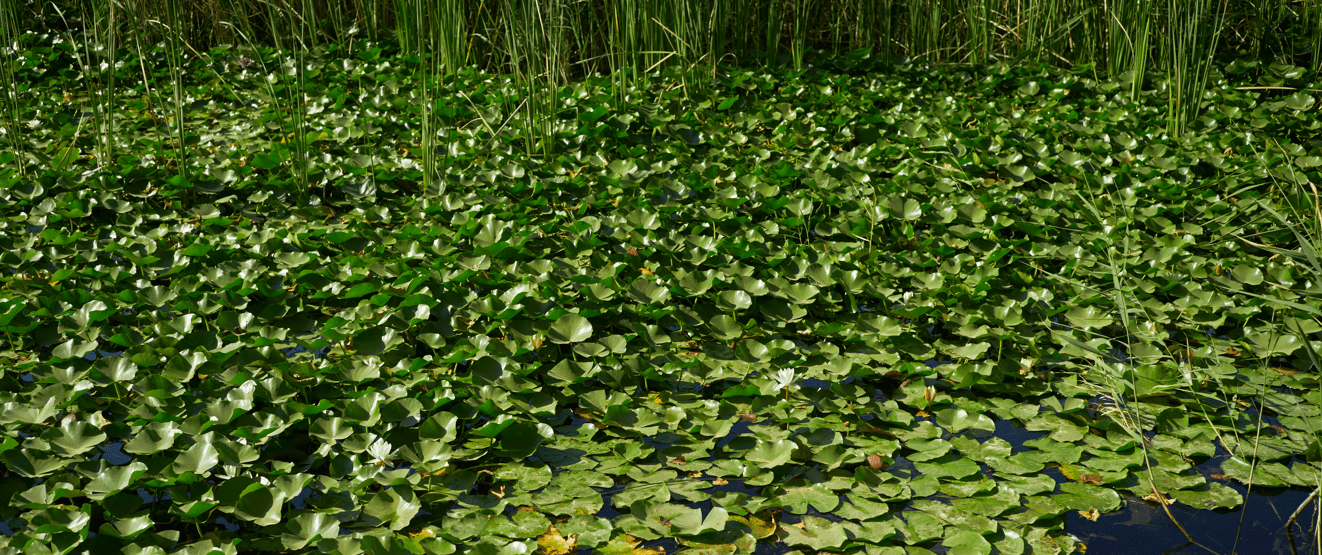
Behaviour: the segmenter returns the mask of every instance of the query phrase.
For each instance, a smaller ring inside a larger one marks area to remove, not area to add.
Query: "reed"
[[[1119,75],[1127,72],[1130,76],[1130,101],[1137,101],[1147,70],[1152,44],[1152,2],[1145,0],[1107,0],[1106,11],[1108,23],[1107,46],[1107,67],[1111,75]]]
[[[526,97],[519,119],[529,142],[547,144],[556,103],[551,90],[570,79],[604,69],[612,74],[619,100],[647,84],[649,72],[675,65],[683,70],[685,91],[717,76],[717,65],[778,64],[787,59],[797,68],[805,67],[813,50],[869,49],[883,56],[902,54],[922,63],[984,63],[989,60],[1065,65],[1097,63],[1097,71],[1113,76],[1128,75],[1130,97],[1137,98],[1151,68],[1168,79],[1171,89],[1168,129],[1179,134],[1198,117],[1198,95],[1205,90],[1212,55],[1226,36],[1230,44],[1281,61],[1322,69],[1322,0],[817,0],[243,0],[56,0],[49,2],[6,3],[5,21],[22,20],[24,10],[51,10],[63,5],[86,7],[88,26],[81,40],[108,45],[164,41],[172,68],[180,67],[183,51],[202,51],[219,42],[275,46],[293,61],[277,82],[297,181],[307,181],[307,154],[296,90],[302,81],[300,57],[307,49],[338,41],[350,46],[361,31],[368,40],[393,40],[428,64],[418,75],[430,97],[431,81],[463,65],[514,75]],[[97,107],[88,122],[104,137],[113,120]],[[9,97],[3,110],[8,121],[15,118],[17,100]],[[105,158],[115,145],[101,141],[95,155]],[[90,106],[104,106],[115,99],[98,95]],[[183,144],[175,144],[175,156],[184,156]],[[112,91],[107,82],[96,84],[99,90]],[[12,81],[13,75],[0,71],[0,79]],[[176,126],[173,143],[184,139]],[[10,148],[16,148],[13,135],[6,136]],[[695,80],[699,69],[708,79]],[[1301,36],[1284,36],[1286,28]]]
[[[1258,56],[1262,56],[1266,52],[1268,43],[1277,42],[1280,47],[1281,37],[1274,32],[1277,28],[1285,7],[1283,0],[1257,0],[1252,5],[1252,15],[1249,25],[1250,30],[1248,51]]]
[[[407,22],[399,25],[397,30],[402,50],[417,59],[414,75],[421,99],[418,143],[422,153],[423,179],[422,190],[428,194],[437,194],[444,190],[440,181],[441,169],[437,162],[440,155],[438,144],[440,125],[436,117],[437,92],[445,77],[461,70],[466,66],[469,53],[465,2],[461,0],[397,0],[396,7],[398,13],[405,14]]]
[[[17,4],[7,2],[0,4],[0,113],[3,118],[5,143],[13,158],[12,163],[18,175],[25,175],[26,164],[24,143],[21,138],[21,110],[20,95],[14,67],[18,64],[18,52],[22,49],[19,41],[20,31],[20,14]]]
[[[115,53],[118,49],[116,26],[117,6],[86,3],[73,6],[77,13],[68,13],[57,6],[54,10],[67,27],[72,16],[83,23],[83,32],[88,40],[77,41],[71,31],[64,31],[65,40],[74,45],[73,53],[84,84],[82,95],[85,99],[78,106],[78,127],[87,129],[93,143],[92,154],[99,166],[105,166],[112,158],[114,147],[113,121],[118,89],[115,85]],[[82,153],[75,137],[70,144],[57,151],[52,165],[58,169],[67,169]],[[105,172],[95,172],[99,179],[105,179]],[[18,122],[14,121],[13,129],[17,129]],[[22,108],[15,107],[15,115]]]
[[[547,157],[554,151],[554,119],[558,111],[558,91],[565,73],[567,48],[563,19],[565,0],[503,0],[505,30],[504,42],[509,71],[523,95],[520,111],[525,149],[530,156],[535,153]]]
[[[188,162],[184,101],[184,42],[183,33],[184,17],[183,6],[180,0],[165,0],[165,15],[167,54],[173,97],[173,113],[171,120],[176,142],[176,156],[179,175],[184,181],[188,180]]]
[[[908,49],[911,58],[926,61],[935,61],[940,51],[938,34],[940,29],[941,13],[941,0],[927,0],[923,2],[907,2],[909,42]]]
[[[795,59],[813,49],[840,53],[842,47],[875,49],[880,53],[903,52],[920,61],[980,62],[991,56],[1006,59],[1072,64],[1100,61],[1110,71],[1139,68],[1145,24],[1148,37],[1171,37],[1148,45],[1155,49],[1165,42],[1188,41],[1185,13],[1204,11],[1213,3],[1219,13],[1236,15],[1205,26],[1235,40],[1235,47],[1286,62],[1317,68],[1322,57],[1322,0],[1201,0],[1182,4],[1165,0],[750,0],[736,3],[729,0],[547,0],[534,3],[543,22],[566,29],[560,72],[568,75],[625,66],[634,82],[645,70],[668,64],[778,62],[783,54]],[[247,39],[261,45],[293,41],[313,47],[335,41],[351,43],[360,31],[373,41],[392,38],[402,44],[417,43],[414,37],[425,31],[415,11],[422,5],[447,22],[436,28],[451,36],[436,47],[443,58],[462,59],[468,64],[495,70],[509,67],[508,33],[523,23],[505,20],[517,14],[497,2],[472,0],[300,0],[176,0],[183,14],[181,36],[197,50]],[[53,2],[6,3],[12,10],[39,10],[60,5],[112,6],[111,2],[57,0]],[[148,26],[147,20],[161,20],[169,0],[151,0],[131,24]],[[147,40],[167,39],[165,28],[154,28]],[[1304,36],[1290,36],[1283,21],[1298,21],[1287,29]]]
[[[792,35],[790,49],[793,66],[796,71],[801,71],[804,66],[804,60],[808,47],[808,35],[811,22],[811,15],[817,7],[815,0],[792,0],[791,4],[792,14]]]
[[[964,14],[964,21],[967,31],[967,39],[966,48],[968,61],[975,63],[984,63],[991,57],[994,51],[992,16],[991,4],[990,0],[968,0],[963,10]]]
[[[1311,62],[1308,66],[1315,71],[1322,71],[1322,0],[1307,0],[1301,8],[1301,18],[1304,28],[1308,34],[1307,46],[1305,51]]]
[[[1228,4],[1223,0],[1165,0],[1162,6],[1164,28],[1168,31],[1162,44],[1160,69],[1165,73],[1169,86],[1167,121],[1167,132],[1176,137],[1182,135],[1197,117],[1201,106],[1201,100],[1209,79],[1214,55],[1219,42]]]
[[[83,6],[83,18],[86,23],[90,40],[81,45],[82,55],[88,98],[92,106],[90,112],[94,142],[94,154],[99,167],[104,167],[114,161],[114,145],[116,134],[114,113],[118,110],[118,87],[116,81],[116,53],[120,47],[116,28],[121,18],[121,11],[116,3],[110,2],[102,3],[94,2]]]
[[[613,87],[619,101],[623,103],[623,96],[631,85],[639,81],[640,75],[639,66],[641,62],[639,52],[643,50],[639,18],[644,16],[638,0],[620,0],[609,4],[608,11],[607,35],[609,44],[607,55]]]

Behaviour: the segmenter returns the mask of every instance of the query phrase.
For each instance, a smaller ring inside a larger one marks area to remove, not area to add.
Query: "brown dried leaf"
[[[1141,497],[1143,500],[1160,505],[1163,504],[1170,505],[1175,503],[1175,500],[1160,495],[1155,491]]]

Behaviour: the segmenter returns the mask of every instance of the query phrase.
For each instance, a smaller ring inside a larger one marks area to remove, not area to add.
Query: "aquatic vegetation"
[[[1208,75],[1206,105],[1176,136],[1167,124],[1170,89],[1094,77],[1092,68],[981,64],[935,67],[854,53],[765,68],[679,65],[573,80],[547,77],[537,28],[511,28],[525,64],[513,75],[457,66],[459,41],[443,36],[448,57],[434,60],[375,41],[290,50],[233,45],[185,55],[165,45],[125,48],[121,63],[93,66],[71,35],[27,33],[4,75],[17,86],[0,158],[0,518],[4,553],[91,552],[508,553],[753,553],[768,546],[834,553],[1065,553],[1082,551],[1065,520],[1096,519],[1134,504],[1219,511],[1243,504],[1242,487],[1311,490],[1322,481],[1318,350],[1318,166],[1317,73],[1285,64],[1227,63]],[[528,90],[552,84],[529,109]]]

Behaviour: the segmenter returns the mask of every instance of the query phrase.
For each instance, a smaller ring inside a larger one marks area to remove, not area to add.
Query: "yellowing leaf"
[[[642,540],[626,534],[625,535],[612,539],[608,545],[598,549],[602,553],[608,555],[665,555],[665,551],[663,547],[653,549],[641,547]]]
[[[1082,517],[1091,521],[1096,522],[1100,515],[1099,511],[1095,508],[1085,511],[1081,510],[1077,512],[1082,516]]]
[[[545,533],[536,540],[539,546],[539,553],[542,555],[564,555],[574,552],[577,546],[577,534],[571,534],[567,537],[562,535],[552,523],[547,529]]]
[[[1155,503],[1159,505],[1163,504],[1168,505],[1174,504],[1175,500],[1160,495],[1155,491],[1141,497],[1144,501]]]

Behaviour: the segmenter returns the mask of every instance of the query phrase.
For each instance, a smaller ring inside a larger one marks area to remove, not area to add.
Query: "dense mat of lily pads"
[[[1321,182],[1316,92],[1234,86],[1317,88],[1316,76],[1293,68],[1234,64],[1213,86],[1205,116],[1181,139],[1166,136],[1158,77],[1131,103],[1128,84],[1048,68],[871,66],[848,59],[800,72],[729,69],[708,86],[662,74],[623,94],[594,79],[562,89],[550,157],[524,153],[519,91],[502,76],[466,71],[433,86],[441,176],[426,189],[419,140],[420,89],[409,61],[369,50],[308,55],[303,105],[312,152],[307,182],[290,170],[291,142],[270,84],[284,61],[267,52],[215,52],[187,72],[185,173],[177,161],[168,97],[142,87],[138,62],[124,64],[108,160],[88,133],[82,75],[56,40],[34,42],[22,61],[24,173],[9,152],[0,181],[0,357],[0,517],[13,533],[0,538],[2,553],[279,551],[301,553],[651,553],[662,547],[698,554],[752,553],[762,546],[845,553],[1069,553],[1080,549],[1063,524],[1072,510],[1093,518],[1131,503],[1172,501],[1207,510],[1238,507],[1243,497],[1227,481],[1263,487],[1314,487],[1318,484],[1319,375],[1305,363],[1322,283],[1303,261],[1276,253],[1301,248],[1277,215],[1308,201],[1296,185]],[[1020,445],[990,435],[1007,424],[1038,433]],[[1221,470],[1210,475],[1193,468],[1215,456]]]

